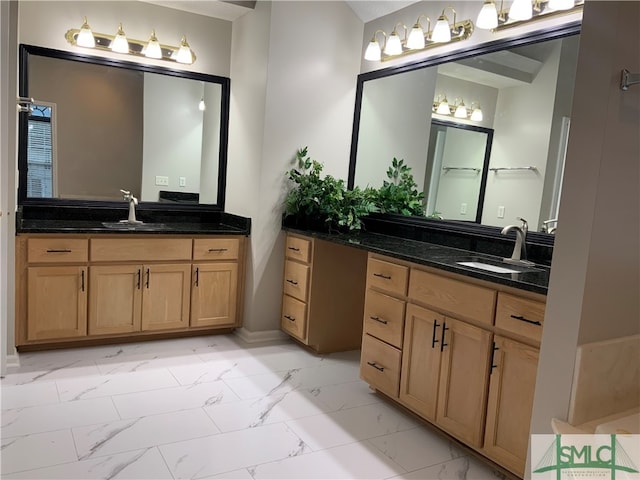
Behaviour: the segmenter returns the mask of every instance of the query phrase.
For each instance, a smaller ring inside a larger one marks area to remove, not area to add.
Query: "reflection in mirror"
[[[480,221],[482,214],[484,185],[485,187],[493,135],[493,131],[489,129],[433,120],[431,125],[427,158],[425,182],[427,195],[426,200],[426,212],[428,216],[445,219]]]
[[[383,181],[387,165],[393,157],[402,158],[411,168],[416,180],[425,192],[425,213],[430,216],[435,211],[445,219],[475,221],[486,225],[503,226],[513,223],[517,217],[525,217],[536,230],[542,230],[544,221],[556,218],[574,85],[579,35],[564,36],[558,38],[514,47],[435,65],[399,69],[398,73],[368,74],[360,80],[362,88],[359,116],[355,122],[349,185],[380,187]],[[471,155],[463,152],[463,144],[453,138],[462,134],[454,129],[445,133],[452,143],[444,142],[439,120],[494,130],[488,166],[475,175],[472,170],[441,170],[449,164],[435,165],[437,158],[428,156],[443,147],[458,150],[454,166],[470,166]],[[480,105],[483,113],[482,121],[473,121],[468,117],[454,118],[455,109],[451,108],[449,116],[435,113],[436,101],[445,97],[451,105]]]
[[[19,183],[26,191],[21,199],[46,199],[94,201],[122,201],[121,189],[130,191],[143,202],[161,202],[223,205],[224,193],[219,190],[225,168],[227,115],[224,96],[228,94],[224,78],[132,64],[85,57],[81,61],[72,54],[34,47],[22,46],[38,52],[23,53],[21,94],[35,99],[35,106],[27,116],[26,138],[22,138],[24,119],[21,124],[21,150],[26,146],[26,154],[21,154],[20,175],[27,177]]]

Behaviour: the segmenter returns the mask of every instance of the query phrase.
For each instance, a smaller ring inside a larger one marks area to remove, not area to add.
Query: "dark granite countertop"
[[[175,222],[149,223],[138,226],[123,225],[116,228],[105,226],[102,222],[94,220],[63,220],[57,219],[53,220],[41,219],[22,219],[18,229],[18,233],[48,233],[101,234],[120,234],[127,233],[146,234],[162,234],[173,235],[180,234],[203,235],[225,234],[248,235],[247,229],[239,227],[227,225],[223,223],[197,223]]]
[[[147,234],[180,235],[250,235],[251,227],[251,219],[216,210],[162,209],[158,207],[138,210],[138,219],[144,222],[138,225],[123,224],[121,220],[127,218],[128,210],[124,208],[103,207],[99,206],[90,207],[22,206],[18,211],[16,217],[16,233],[21,234]]]
[[[546,295],[548,287],[550,268],[545,266],[524,267],[513,265],[503,262],[502,258],[460,249],[370,232],[359,232],[346,234],[330,233],[284,227],[286,231],[366,250],[372,252],[428,266],[462,275]],[[521,271],[518,273],[499,273],[462,265],[457,262],[476,262]]]

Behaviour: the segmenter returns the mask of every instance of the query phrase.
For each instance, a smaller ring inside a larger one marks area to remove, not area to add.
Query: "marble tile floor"
[[[371,391],[359,378],[359,351],[316,356],[292,342],[248,345],[232,334],[20,354],[20,367],[9,372],[1,382],[1,479],[323,479],[457,479],[478,480],[503,478]]]

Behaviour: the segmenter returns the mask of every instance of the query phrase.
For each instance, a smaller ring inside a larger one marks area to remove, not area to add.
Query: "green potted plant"
[[[286,173],[291,183],[291,187],[285,199],[285,216],[293,216],[294,224],[302,228],[311,228],[331,231],[335,230],[346,231],[359,230],[363,227],[361,218],[376,210],[373,200],[374,196],[369,188],[364,190],[356,187],[352,190],[348,190],[345,185],[344,180],[335,178],[329,175],[322,177],[322,164],[308,157],[308,147],[297,150],[295,162],[296,166]]]
[[[411,168],[404,163],[404,159],[398,160],[394,157],[391,165],[386,172],[388,180],[383,181],[383,186],[376,191],[375,203],[380,212],[385,213],[395,213],[407,215],[425,216],[424,203],[424,192],[419,192],[415,181],[411,172]]]

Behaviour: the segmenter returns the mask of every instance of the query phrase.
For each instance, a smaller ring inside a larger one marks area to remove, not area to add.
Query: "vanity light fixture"
[[[72,45],[87,48],[92,48],[136,56],[140,56],[185,64],[193,64],[196,58],[184,35],[178,47],[160,44],[153,29],[148,42],[127,38],[120,22],[115,35],[93,32],[89,26],[85,16],[80,29],[71,29],[66,32],[65,38]]]
[[[449,104],[445,95],[442,101],[440,100],[441,96],[439,94],[437,98],[434,102],[432,111],[438,115],[453,116],[454,118],[465,119],[480,123],[483,119],[483,115],[479,103],[473,101],[469,109],[461,98],[459,104],[457,98],[453,105]]]
[[[438,22],[431,32],[431,19],[424,14],[420,15],[409,33],[405,23],[397,22],[389,36],[382,30],[376,30],[365,51],[364,58],[370,61],[384,61],[426,50],[447,43],[465,40],[472,35],[474,27],[472,20],[456,21],[456,13],[453,7],[448,6],[442,11],[442,15],[438,18]],[[453,23],[451,25],[444,12],[449,9],[454,12]],[[428,30],[424,30],[420,21],[424,17],[428,22]],[[404,39],[399,35],[398,30],[399,26],[404,29]],[[378,40],[380,32],[384,37],[384,42],[382,46]]]
[[[503,8],[503,0],[500,1],[500,6],[498,9],[494,0],[485,0],[477,18],[476,27],[483,29],[489,29],[495,31],[514,26],[518,26],[528,22],[535,21],[552,16],[563,15],[580,11],[584,5],[584,0],[514,0],[508,9]]]

